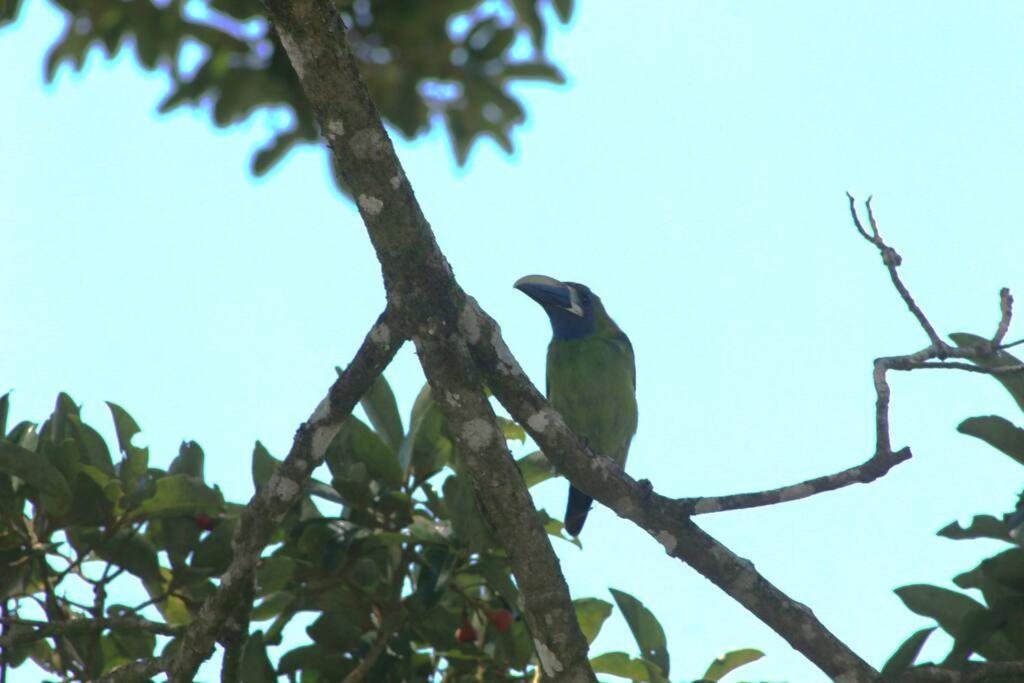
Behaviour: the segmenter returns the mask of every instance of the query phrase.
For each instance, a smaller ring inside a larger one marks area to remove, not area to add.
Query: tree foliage
[[[947,667],[958,667],[976,655],[990,661],[1018,661],[1024,659],[1024,550],[1019,533],[1024,516],[1024,493],[1013,511],[1001,516],[977,515],[966,528],[954,522],[941,529],[938,535],[955,540],[986,538],[1003,542],[1011,546],[952,579],[956,586],[964,590],[975,589],[983,600],[979,601],[966,593],[926,584],[908,585],[897,589],[896,593],[910,610],[934,621],[936,625],[915,632],[897,650],[884,667],[882,675],[895,676],[913,666],[930,635],[940,628],[953,639],[953,645],[941,664]],[[979,438],[1024,466],[1024,431],[1005,418],[993,415],[967,418],[958,427],[959,432]],[[1024,410],[1024,374],[994,375],[1008,391],[1020,407]],[[1020,365],[1021,361],[1004,350],[987,359],[974,361],[987,367],[1004,367]],[[969,334],[953,334],[952,339],[961,348],[984,342],[984,338]]]
[[[243,635],[237,659],[241,680],[339,681],[363,661],[368,681],[469,681],[534,680],[539,663],[527,625],[516,612],[520,597],[503,550],[481,512],[443,417],[425,386],[404,424],[387,381],[380,377],[361,402],[369,423],[349,416],[326,451],[327,480],[313,479],[281,525],[259,564],[250,615],[253,627]],[[225,502],[218,488],[204,480],[204,452],[195,442],[185,442],[166,470],[150,466],[148,450],[132,444],[140,428],[123,408],[109,403],[118,443],[115,451],[84,421],[69,395],[59,395],[53,414],[40,426],[24,421],[7,430],[8,395],[0,399],[0,494],[0,599],[6,607],[2,640],[6,666],[17,667],[29,659],[55,675],[89,681],[125,664],[175,650],[180,629],[190,623],[232,558],[232,538],[242,506]],[[617,606],[636,641],[635,653],[611,651],[592,658],[595,671],[636,681],[666,682],[670,673],[665,632],[652,612],[628,592],[611,590],[614,603],[594,597],[575,600],[578,620],[591,643]],[[252,479],[256,488],[270,485],[279,461],[257,442],[252,455]],[[713,661],[702,680],[715,681],[761,654],[743,649]],[[519,459],[521,471],[532,485],[555,475],[541,454],[534,452]],[[525,441],[523,429],[511,421],[501,422],[507,439]],[[569,543],[560,523],[541,511],[550,534]],[[293,620],[306,631],[284,633]]]
[[[464,165],[476,141],[488,136],[509,154],[513,151],[512,131],[527,117],[514,85],[532,82],[563,83],[565,78],[546,53],[546,36],[553,21],[568,22],[572,16],[574,0],[342,0],[337,3],[350,30],[349,39],[368,87],[384,121],[407,138],[413,138],[440,124],[446,129],[458,163]],[[44,78],[51,82],[63,65],[81,71],[90,55],[100,53],[110,60],[129,47],[141,68],[167,74],[170,88],[157,107],[162,114],[183,106],[202,107],[217,127],[227,127],[268,111],[275,131],[269,141],[252,155],[251,170],[257,177],[266,173],[297,145],[319,142],[318,125],[275,31],[267,24],[260,0],[129,0],[51,0],[65,15],[66,24],[44,58]],[[20,0],[0,0],[0,28],[16,20],[24,3]]]

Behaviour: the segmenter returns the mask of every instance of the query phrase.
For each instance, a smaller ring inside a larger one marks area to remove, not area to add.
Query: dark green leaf
[[[179,448],[179,453],[170,464],[168,471],[171,474],[182,474],[194,477],[202,481],[204,478],[204,453],[200,446],[194,441],[184,441]]]
[[[50,465],[43,456],[4,440],[0,445],[0,471],[16,476],[41,493],[45,498],[44,503],[53,514],[59,515],[66,511],[71,502],[71,490],[66,480],[59,470]]]
[[[160,581],[161,575],[156,549],[146,537],[131,528],[121,528],[111,535],[96,528],[68,529],[68,539],[79,554],[93,553],[100,558],[124,569],[145,581]]]
[[[133,519],[151,519],[203,513],[211,515],[220,511],[224,504],[223,497],[219,491],[208,487],[200,479],[187,475],[168,475],[156,480],[154,495],[145,499],[131,514]]]
[[[261,442],[257,441],[254,448],[252,459],[252,479],[255,487],[258,491],[267,482],[282,462],[272,456],[262,444]]]
[[[119,469],[121,479],[125,486],[125,490],[131,492],[136,489],[146,474],[148,466],[148,449],[137,447],[132,444],[132,438],[141,431],[133,418],[122,408],[116,404],[107,402],[113,418],[120,451],[124,458]]]
[[[951,523],[936,533],[941,536],[957,540],[966,539],[989,538],[1008,542],[1012,542],[1008,530],[1004,522],[990,515],[980,515],[974,517],[969,527],[963,528],[956,522]]]
[[[277,681],[277,677],[267,654],[262,631],[255,631],[248,636],[243,647],[241,659],[241,678],[247,683],[273,683]]]
[[[603,600],[595,598],[582,598],[574,601],[575,610],[580,627],[589,644],[592,644],[599,633],[605,621],[610,615],[613,608],[611,604]]]
[[[1024,464],[1024,430],[1020,429],[1004,418],[997,416],[986,416],[982,417],[973,417],[963,421],[957,428],[961,433],[973,436],[982,440],[1008,455],[1019,463]]]
[[[1018,591],[1024,591],[1024,548],[1012,548],[982,562],[981,566],[982,570],[987,576],[1003,585]]]
[[[74,439],[83,457],[84,462],[97,468],[108,475],[113,476],[115,471],[109,450],[101,435],[93,428],[81,422],[79,416],[68,416],[67,425],[69,436]]]
[[[761,651],[754,649],[746,648],[728,652],[716,658],[711,664],[703,676],[703,680],[710,681],[718,681],[725,676],[736,669],[747,664],[761,659],[764,655]]]
[[[640,649],[643,658],[657,665],[665,677],[670,676],[669,657],[664,630],[651,611],[644,606],[639,600],[627,593],[613,589],[609,589],[628,624]]]
[[[375,431],[380,437],[393,451],[397,453],[404,439],[404,431],[394,395],[383,375],[379,375],[360,402]]]
[[[380,436],[356,418],[350,416],[345,421],[335,438],[327,450],[326,457],[328,465],[335,476],[344,476],[350,469],[352,464],[362,463],[371,477],[392,488],[400,488],[403,478],[403,472],[399,464],[397,454],[387,446]]]

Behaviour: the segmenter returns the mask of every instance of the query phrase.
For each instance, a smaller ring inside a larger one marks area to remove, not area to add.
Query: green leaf
[[[140,505],[131,512],[132,519],[151,519],[203,513],[210,514],[218,512],[223,508],[224,502],[223,497],[219,490],[209,488],[200,480],[192,476],[180,474],[164,476],[156,481],[154,495],[143,500]]]
[[[183,441],[179,449],[179,454],[172,461],[168,469],[169,474],[182,474],[194,477],[202,481],[204,478],[204,454],[202,448],[195,441]]]
[[[1024,548],[1013,548],[1000,553],[982,562],[981,567],[985,575],[1003,585],[1018,591],[1024,591]]]
[[[664,630],[651,611],[632,595],[615,589],[609,589],[615,601],[627,622],[641,651],[642,658],[656,664],[660,669],[662,674],[667,677],[670,675],[669,658]]]
[[[543,62],[522,62],[506,64],[500,76],[507,79],[518,79],[544,81],[560,85],[565,83],[566,79],[560,69],[551,64]]]
[[[711,664],[703,676],[703,680],[710,681],[718,681],[725,676],[736,669],[749,663],[759,660],[764,656],[763,652],[755,649],[746,648],[728,652],[716,658]]]
[[[496,419],[506,440],[517,440],[521,443],[525,443],[527,435],[524,429],[514,421],[497,415]]]
[[[1005,374],[1003,375],[994,375],[995,379],[1003,385],[1015,400],[1020,408],[1024,411],[1024,374]],[[1005,351],[999,351],[991,357],[987,358],[971,359],[973,363],[981,367],[990,368],[1006,367],[1021,364],[1020,360]],[[980,343],[989,343],[987,339],[972,334],[962,333],[954,333],[949,336],[958,347],[962,348],[974,346]]]
[[[317,643],[334,649],[348,650],[354,648],[359,644],[363,631],[358,616],[350,610],[333,609],[323,612],[316,621],[306,629],[309,636]]]
[[[604,673],[617,676],[635,681],[651,681],[650,671],[644,661],[640,659],[633,659],[623,652],[608,652],[590,660],[591,666],[595,673]]]
[[[60,515],[66,512],[71,502],[71,490],[66,479],[56,468],[49,464],[43,455],[3,440],[0,444],[0,471],[18,477],[41,493],[44,499],[44,504],[53,514]]]
[[[352,463],[362,463],[372,478],[381,482],[392,488],[399,488],[403,480],[403,472],[396,453],[388,446],[378,434],[356,418],[348,416],[329,447],[325,456],[332,473],[336,476],[344,476],[349,470]]]
[[[912,611],[920,615],[932,618],[959,643],[963,643],[979,623],[984,623],[985,609],[980,603],[963,594],[934,586],[920,584],[901,587],[895,591],[907,607]],[[972,649],[988,659],[1012,659],[1016,657],[1016,651],[1003,634],[998,634],[983,643],[972,644]]]
[[[272,456],[263,445],[261,442],[257,441],[254,447],[251,469],[254,487],[258,490],[267,483],[282,461]]]
[[[193,568],[202,568],[214,573],[221,573],[225,571],[233,556],[232,543],[235,528],[237,524],[237,518],[228,518],[220,521],[213,529],[198,545],[193,553],[190,564]]]
[[[956,540],[984,538],[990,538],[1008,542],[1012,542],[1005,522],[990,515],[979,515],[974,517],[970,525],[966,528],[962,527],[956,522],[951,523],[937,532],[937,535]]]
[[[296,571],[296,562],[293,558],[281,555],[262,559],[257,570],[257,595],[266,595],[279,591],[285,588]]]
[[[161,573],[156,549],[148,539],[133,528],[125,528],[119,529],[111,535],[97,528],[68,529],[68,538],[77,553],[82,554],[91,552],[100,558],[122,568],[145,581],[160,581]]]
[[[611,604],[603,600],[595,598],[582,598],[574,601],[575,609],[580,628],[587,640],[588,645],[593,643],[600,631],[605,621],[610,615],[613,608]]]
[[[278,680],[276,674],[267,654],[262,631],[255,631],[249,635],[243,646],[241,660],[241,678],[248,683],[274,683]]]
[[[417,397],[411,413],[409,430],[399,450],[399,464],[404,473],[412,469],[421,482],[439,470],[450,460],[452,452],[452,443],[444,434],[444,423],[440,410],[433,399],[429,385],[424,385]]]
[[[67,416],[67,426],[69,435],[77,444],[85,462],[99,469],[108,475],[112,476],[116,473],[109,450],[101,435],[93,428],[81,422],[79,416]]]
[[[446,590],[452,575],[456,559],[455,555],[451,554],[442,546],[429,546],[424,553],[424,559],[426,563],[417,565],[415,593],[425,611],[437,604]]]
[[[1004,418],[997,416],[985,416],[983,417],[973,417],[963,421],[957,428],[960,432],[980,439],[1008,455],[1019,463],[1024,464],[1024,429],[1020,429]]]
[[[446,507],[457,537],[475,551],[482,551],[495,545],[494,538],[480,508],[473,485],[467,475],[453,475],[446,479],[442,487]]]
[[[130,415],[122,408],[116,404],[107,401],[108,408],[111,412],[114,422],[120,451],[124,458],[119,469],[121,479],[125,486],[125,490],[131,492],[135,490],[146,475],[148,467],[148,449],[135,446],[131,443],[134,436],[140,432],[138,425]]]
[[[376,433],[391,449],[397,453],[403,441],[404,430],[394,395],[383,375],[379,375],[360,402]]]
[[[517,460],[517,464],[528,488],[547,480],[558,475],[555,468],[547,459],[541,451],[535,451]]]

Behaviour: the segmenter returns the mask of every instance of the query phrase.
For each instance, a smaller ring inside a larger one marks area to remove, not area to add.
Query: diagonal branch
[[[538,654],[550,681],[595,681],[586,655],[588,645],[578,625],[566,582],[522,480],[504,444],[463,339],[458,333],[459,319],[466,296],[458,286],[415,197],[346,42],[346,30],[331,0],[265,0],[267,11],[331,149],[333,165],[354,197],[382,268],[389,303],[404,330],[415,340],[422,364],[451,428],[482,503],[506,548],[524,600],[524,610]],[[500,476],[501,487],[493,486]]]
[[[530,381],[507,348],[497,324],[471,300],[466,303],[462,318],[464,335],[470,340],[472,353],[495,396],[537,443],[555,467],[578,487],[624,518],[634,522],[661,544],[667,553],[692,567],[749,610],[833,679],[856,683],[876,681],[877,672],[827,629],[807,607],[787,596],[758,572],[750,562],[736,555],[692,522],[682,504],[654,493],[648,484],[637,482],[610,459],[590,453]]]
[[[322,460],[327,449],[345,419],[393,357],[403,342],[392,330],[393,322],[391,312],[385,310],[371,329],[351,363],[331,387],[328,397],[321,402],[308,421],[298,428],[291,451],[264,487],[257,492],[241,514],[233,541],[233,559],[215,592],[207,598],[195,620],[188,626],[178,651],[167,670],[171,681],[185,683],[193,681],[198,667],[209,657],[227,619],[250,590],[260,556],[270,537],[284,515],[299,499],[305,483]]]

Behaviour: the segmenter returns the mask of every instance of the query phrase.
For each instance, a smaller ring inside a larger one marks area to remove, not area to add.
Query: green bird
[[[532,275],[519,279],[514,286],[542,306],[549,316],[553,333],[547,356],[547,396],[549,401],[590,449],[624,466],[630,443],[637,429],[638,415],[635,391],[635,358],[630,340],[608,315],[599,297],[583,284],[560,281],[546,276]],[[571,535],[578,537],[594,499],[570,484],[564,526]]]

